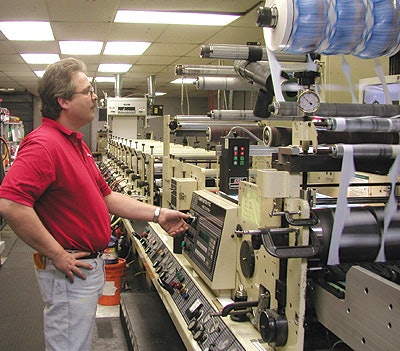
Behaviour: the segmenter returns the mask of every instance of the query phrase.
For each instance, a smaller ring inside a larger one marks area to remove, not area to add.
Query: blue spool
[[[293,19],[292,30],[286,46],[282,50],[289,53],[297,54],[314,52],[329,55],[351,54],[364,59],[370,59],[382,56],[394,55],[400,48],[400,7],[399,0],[293,0]]]

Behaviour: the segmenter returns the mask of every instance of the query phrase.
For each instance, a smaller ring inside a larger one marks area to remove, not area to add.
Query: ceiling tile
[[[118,1],[102,0],[70,0],[66,1],[52,0],[47,0],[49,10],[52,21],[61,22],[110,22],[114,19],[118,3]]]
[[[36,1],[28,0],[20,0],[16,1],[1,1],[1,17],[3,21],[27,20],[44,21],[49,20],[48,12],[45,0],[34,0]]]
[[[54,33],[56,40],[86,40],[105,41],[108,35],[110,24],[105,22],[92,23],[92,22],[83,23],[77,22],[53,22],[52,25]]]

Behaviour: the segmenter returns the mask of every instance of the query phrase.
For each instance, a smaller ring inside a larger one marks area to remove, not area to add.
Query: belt
[[[85,259],[93,259],[98,258],[102,256],[104,251],[102,250],[89,254],[89,255],[77,258],[78,260]],[[83,252],[80,250],[65,250],[71,253],[78,252]]]
[[[93,259],[101,257],[103,255],[103,251],[97,251],[99,252],[95,252],[83,257],[77,258],[80,259]]]

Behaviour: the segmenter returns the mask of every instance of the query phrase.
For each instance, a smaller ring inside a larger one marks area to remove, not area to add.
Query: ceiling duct
[[[152,108],[154,106],[155,90],[155,76],[153,75],[147,77],[148,91],[148,107]]]
[[[115,97],[121,97],[122,83],[122,79],[121,74],[116,74],[115,77],[115,84],[114,89]]]

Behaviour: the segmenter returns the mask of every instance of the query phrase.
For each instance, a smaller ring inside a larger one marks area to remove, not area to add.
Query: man
[[[90,149],[83,141],[79,129],[93,120],[97,97],[86,75],[86,66],[79,60],[67,58],[50,65],[38,83],[38,90],[42,104],[42,124],[25,138],[19,148],[18,155],[0,186],[0,213],[18,236],[38,252],[35,262],[37,280],[45,303],[44,314],[44,327],[46,350],[90,351],[98,298],[101,296],[104,283],[104,263],[100,256],[103,249],[107,247],[111,233],[109,213],[125,218],[158,222],[171,236],[180,235],[189,228],[184,220],[188,215],[175,211],[140,202],[126,195],[111,191],[94,162]]]

